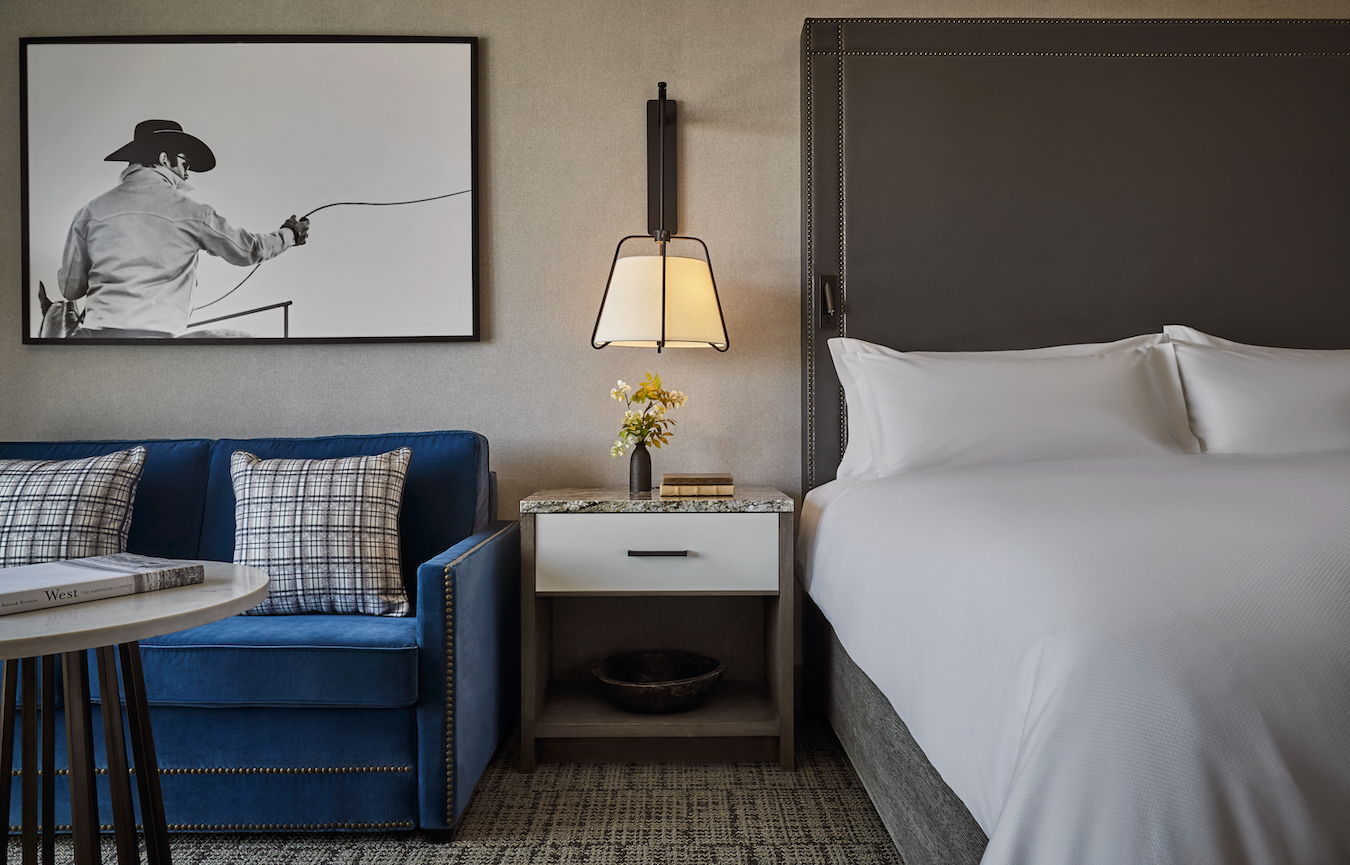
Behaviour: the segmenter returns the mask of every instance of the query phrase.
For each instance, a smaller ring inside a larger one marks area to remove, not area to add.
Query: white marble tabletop
[[[222,562],[205,561],[205,579],[203,583],[0,616],[0,659],[27,658],[131,642],[220,620],[255,606],[267,597],[269,577],[259,569]]]
[[[692,496],[662,497],[657,490],[644,493],[630,494],[627,489],[562,489],[539,491],[521,500],[519,513],[754,513],[793,512],[793,499],[775,488],[737,485],[734,496]]]

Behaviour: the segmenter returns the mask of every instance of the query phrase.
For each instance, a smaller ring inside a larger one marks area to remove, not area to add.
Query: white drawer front
[[[536,592],[628,592],[737,591],[777,592],[778,586],[778,515],[774,513],[726,514],[668,513],[660,514],[537,514],[536,518]],[[628,552],[687,551],[683,556],[632,556]]]

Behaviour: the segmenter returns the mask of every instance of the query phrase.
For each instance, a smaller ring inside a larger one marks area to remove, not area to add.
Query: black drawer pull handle
[[[689,555],[688,550],[628,550],[627,555],[631,557],[684,557]]]

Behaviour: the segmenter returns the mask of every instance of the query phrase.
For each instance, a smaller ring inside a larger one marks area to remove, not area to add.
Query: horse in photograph
[[[85,310],[81,309],[72,301],[52,302],[45,292],[45,286],[40,280],[38,296],[42,318],[39,334],[39,338],[66,338],[72,336],[84,321]]]

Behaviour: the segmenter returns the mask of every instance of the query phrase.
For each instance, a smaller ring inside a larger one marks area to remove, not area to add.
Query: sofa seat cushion
[[[418,697],[418,651],[415,619],[354,615],[297,615],[280,617],[238,616],[140,642],[148,701],[152,705],[211,707],[393,708],[414,705]]]

